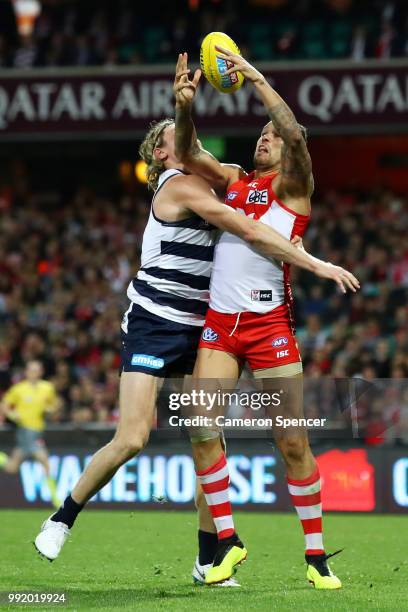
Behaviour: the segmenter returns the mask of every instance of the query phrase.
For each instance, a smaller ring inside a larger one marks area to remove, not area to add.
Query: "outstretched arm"
[[[267,258],[272,258],[295,265],[308,270],[320,277],[334,280],[345,294],[347,288],[355,292],[359,286],[359,282],[351,273],[341,268],[315,258],[302,249],[298,248],[276,231],[262,222],[254,220],[238,213],[226,205],[221,204],[211,193],[207,183],[199,177],[190,175],[177,177],[172,180],[168,187],[168,195],[181,206],[191,210],[210,223],[223,231],[227,231],[241,238]]]
[[[288,105],[266,80],[262,74],[241,56],[221,47],[215,47],[227,60],[233,64],[226,74],[238,71],[242,73],[245,78],[251,82],[259,95],[272,122],[276,131],[284,142],[281,158],[281,177],[280,184],[273,186],[280,196],[288,195],[295,197],[310,196],[313,190],[312,164],[303,133],[292,111]]]
[[[176,156],[186,167],[192,173],[200,175],[208,181],[213,188],[226,191],[228,184],[238,179],[240,175],[244,174],[243,170],[238,166],[222,164],[209,152],[203,149],[198,139],[192,116],[192,104],[201,74],[200,70],[196,71],[191,81],[188,77],[189,71],[187,64],[187,53],[179,54],[174,85],[174,91],[176,100],[175,147]]]

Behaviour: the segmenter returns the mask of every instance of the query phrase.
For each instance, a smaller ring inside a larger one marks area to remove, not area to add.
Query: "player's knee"
[[[297,463],[301,463],[305,458],[308,451],[308,442],[306,438],[298,436],[288,436],[282,439],[279,446],[285,460],[287,464]]]
[[[120,449],[119,453],[123,460],[128,460],[132,458],[138,454],[142,450],[145,445],[141,438],[135,437],[136,438],[131,438],[123,440],[119,443]]]
[[[220,436],[218,432],[210,433],[209,435],[207,431],[205,435],[190,437],[193,445],[193,453],[195,461],[201,462],[206,460],[209,454],[213,454],[219,447],[219,451],[222,452],[222,448],[221,443]]]
[[[115,441],[118,451],[118,455],[121,459],[125,461],[130,459],[137,455],[144,447],[146,445],[148,438],[148,434],[135,434],[131,436],[122,437],[118,437]]]

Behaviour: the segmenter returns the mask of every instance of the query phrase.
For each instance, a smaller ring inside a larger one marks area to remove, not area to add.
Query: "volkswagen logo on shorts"
[[[212,342],[217,341],[219,337],[217,333],[212,329],[210,327],[206,327],[203,331],[202,335],[202,339],[207,342]]]

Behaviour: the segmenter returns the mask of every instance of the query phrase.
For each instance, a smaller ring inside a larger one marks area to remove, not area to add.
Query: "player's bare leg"
[[[5,453],[1,453],[0,462],[0,468],[10,474],[17,474],[21,465],[25,458],[23,451],[16,447],[8,457]],[[58,508],[60,504],[56,494],[56,485],[55,480],[50,477],[49,468],[48,456],[45,450],[40,449],[33,454],[33,459],[37,461],[43,465],[45,473],[47,484],[49,488],[53,505]],[[3,457],[3,466],[1,460]]]
[[[120,414],[118,427],[113,440],[95,454],[80,478],[72,492],[66,499],[60,509],[44,523],[42,529],[35,542],[37,549],[42,555],[51,560],[57,557],[77,516],[88,500],[109,482],[120,466],[140,452],[147,442],[152,425],[157,394],[158,384],[158,378],[143,373],[135,372],[122,372],[120,386]]]
[[[79,504],[83,505],[106,484],[109,482],[120,466],[140,452],[147,442],[152,425],[157,394],[158,378],[142,373],[122,372],[120,383],[120,415],[118,427],[113,440],[95,454],[77,483],[72,492],[72,498]]]
[[[52,503],[56,509],[60,506],[61,502],[57,495],[57,485],[55,480],[50,473],[50,469],[48,453],[45,448],[41,448],[34,452],[32,456],[37,461],[43,466],[45,474],[47,485],[49,489]]]
[[[204,495],[216,528],[218,540],[217,550],[213,561],[213,565],[206,574],[205,580],[206,584],[220,583],[231,578],[236,568],[246,557],[247,552],[235,532],[229,496],[229,473],[219,431],[204,429],[192,432],[191,438],[197,479],[203,490]],[[240,364],[236,357],[224,352],[205,348],[199,350],[193,376],[196,381],[205,381],[205,390],[209,392],[225,387],[225,381],[228,380],[228,386],[235,385],[239,377],[240,371]],[[222,380],[219,376],[222,371]]]
[[[310,448],[307,431],[302,428],[295,427],[287,433],[280,434],[275,432],[275,436],[276,442],[286,466],[286,470],[288,479],[299,480],[308,478],[317,468],[317,464]],[[283,377],[282,386],[286,397],[285,406],[285,411],[283,416],[291,418],[299,418],[303,416],[303,376],[301,373],[295,374],[291,374],[293,363],[279,368],[280,372],[279,377]],[[288,385],[284,384],[284,379],[288,380]],[[288,377],[285,377],[285,372],[289,373]],[[259,374],[254,374],[258,378]]]
[[[14,448],[9,456],[5,453],[1,453],[2,459],[0,467],[7,473],[12,474],[17,474],[21,464],[24,460],[24,454],[20,448]]]
[[[227,380],[227,386],[234,386],[238,380],[240,373],[240,364],[236,357],[225,352],[203,348],[198,351],[197,359],[193,374],[193,379],[197,381],[202,380],[206,391],[214,391],[225,386]],[[201,435],[193,436],[192,441],[193,457],[195,465],[196,471],[200,472],[206,470],[216,462],[224,452],[220,435],[210,431],[204,430]],[[223,375],[221,379],[219,376],[221,371]]]
[[[341,587],[341,582],[331,571],[327,564],[328,557],[325,552],[323,544],[321,489],[319,469],[310,447],[306,428],[293,427],[287,429],[275,428],[275,440],[286,466],[288,487],[291,498],[301,523],[305,537],[305,557],[307,565],[307,579],[318,589],[336,589]],[[272,381],[275,376],[279,386],[284,392],[284,400],[280,414],[286,418],[298,419],[303,417],[303,375],[299,372],[294,374],[294,364],[289,364],[278,368],[254,372],[255,378],[261,378]]]

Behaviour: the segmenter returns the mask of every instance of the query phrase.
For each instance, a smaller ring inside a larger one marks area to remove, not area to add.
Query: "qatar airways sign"
[[[408,112],[408,70],[404,74],[388,73],[360,73],[337,75],[333,78],[323,74],[315,75],[304,78],[299,85],[297,100],[301,112],[311,117],[315,117],[323,123],[335,123],[337,118],[343,121],[351,121],[356,118],[364,122],[369,118],[375,120],[382,116],[382,121],[387,122],[389,113],[397,118],[399,114]],[[402,115],[398,118],[403,119]]]
[[[104,133],[113,137],[138,137],[143,133],[151,120],[174,115],[172,84],[173,74],[171,68],[155,68],[153,73],[144,70],[90,71],[60,71],[55,74],[47,70],[35,70],[29,72],[5,71],[0,72],[0,139],[20,137],[72,137]],[[260,67],[268,79],[293,109],[299,121],[315,131],[342,131],[408,129],[408,61],[397,61],[388,63],[368,62],[363,65],[322,63],[318,68],[291,66],[283,68],[281,64],[274,66],[270,64]],[[249,132],[259,129],[265,119],[266,114],[251,85],[247,84],[233,95],[220,94],[203,79],[196,96],[195,109],[197,124],[201,130],[226,133]]]

